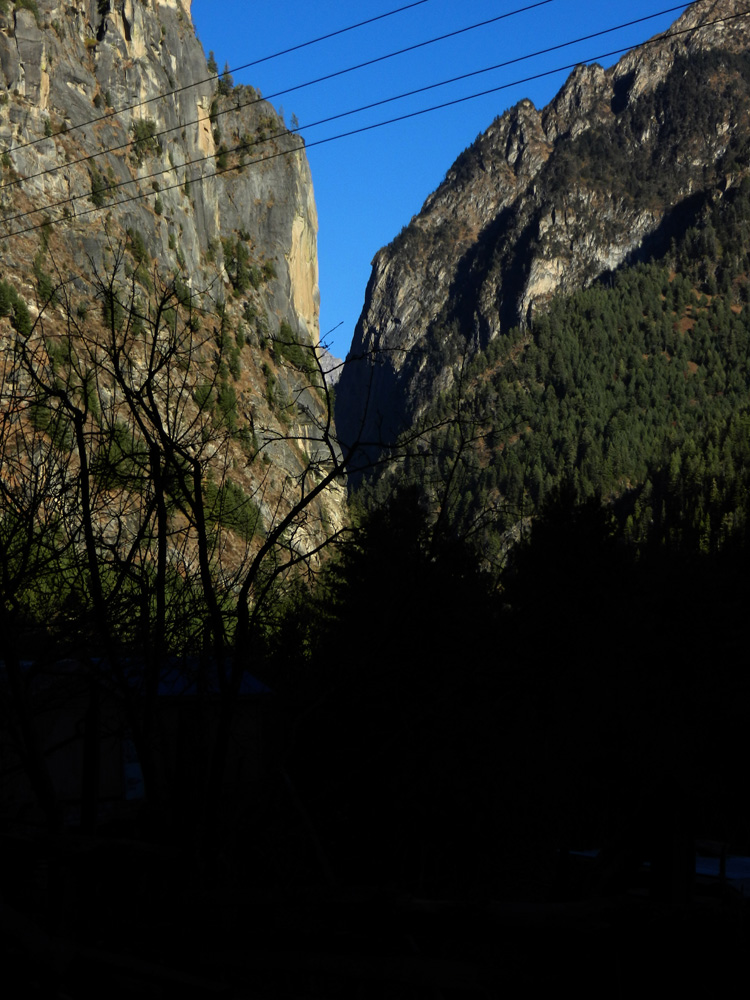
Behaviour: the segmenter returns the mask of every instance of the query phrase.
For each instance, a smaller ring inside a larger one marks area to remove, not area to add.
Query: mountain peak
[[[347,366],[337,394],[337,419],[344,438],[364,422],[366,438],[389,437],[418,417],[438,388],[450,385],[457,364],[518,324],[524,324],[556,294],[581,288],[622,264],[665,248],[676,231],[726,184],[728,157],[748,143],[750,114],[749,17],[741,0],[716,0],[692,4],[670,29],[629,52],[607,71],[597,65],[578,66],[549,105],[541,111],[523,100],[500,116],[460,155],[420,212],[393,242],[376,255],[361,318],[355,332],[352,355],[378,360]],[[364,417],[361,400],[367,399],[372,413]]]

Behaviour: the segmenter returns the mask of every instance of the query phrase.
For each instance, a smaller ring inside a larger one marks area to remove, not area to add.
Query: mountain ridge
[[[343,440],[354,441],[363,427],[365,440],[387,443],[418,419],[436,393],[451,387],[457,364],[518,323],[524,324],[558,292],[570,292],[648,251],[656,241],[666,245],[694,214],[699,202],[741,180],[741,171],[720,174],[731,145],[742,145],[747,138],[742,111],[748,102],[745,82],[730,91],[743,68],[719,63],[743,59],[749,36],[748,19],[739,0],[692,4],[667,33],[627,53],[608,71],[596,65],[576,68],[548,107],[540,111],[524,100],[497,118],[453,164],[445,179],[399,236],[377,253],[347,365],[337,392],[337,421]],[[685,59],[700,63],[702,83],[715,78],[705,112],[679,71]],[[676,135],[670,115],[692,101],[705,119],[685,126],[685,135]],[[601,164],[608,156],[615,166],[609,177],[586,176],[587,159],[602,175]]]

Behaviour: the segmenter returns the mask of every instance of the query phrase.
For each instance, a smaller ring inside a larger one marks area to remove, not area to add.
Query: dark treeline
[[[546,498],[527,536],[513,550],[500,577],[481,569],[469,543],[437,536],[415,490],[402,493],[363,522],[349,546],[327,571],[322,587],[287,609],[292,648],[275,647],[276,663],[291,670],[290,688],[309,670],[317,676],[317,697],[296,731],[289,765],[309,795],[323,837],[340,872],[434,896],[486,893],[501,898],[540,887],[555,895],[555,853],[561,848],[612,845],[644,859],[678,826],[688,835],[750,845],[750,814],[738,794],[744,763],[743,709],[748,695],[742,652],[743,621],[748,598],[747,541],[738,534],[713,553],[687,534],[668,540],[658,532],[638,544],[610,505],[594,498],[579,501],[570,485]],[[597,891],[612,891],[603,874]],[[667,517],[680,500],[667,499]]]
[[[336,562],[319,594],[296,608],[295,629],[303,606],[313,621],[307,663],[325,661],[335,680],[295,747],[302,773],[315,773],[325,789],[356,860],[424,892],[511,892],[513,878],[533,880],[563,845],[630,844],[631,857],[654,854],[677,830],[747,847],[750,817],[738,797],[744,754],[742,715],[748,696],[741,637],[747,604],[750,495],[750,180],[746,179],[702,207],[663,258],[630,265],[572,296],[553,300],[528,328],[512,330],[455,368],[453,387],[424,416],[425,438],[358,493],[367,515],[353,549]],[[366,830],[373,832],[378,850],[358,853]],[[744,167],[739,152],[728,150],[730,172]]]

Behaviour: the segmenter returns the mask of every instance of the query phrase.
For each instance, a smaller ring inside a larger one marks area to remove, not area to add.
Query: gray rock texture
[[[241,420],[272,461],[251,466],[239,451],[235,462],[243,487],[259,497],[267,523],[284,509],[283,493],[320,453],[314,428],[325,416],[324,392],[309,391],[309,376],[297,371],[274,345],[281,332],[311,351],[318,346],[317,217],[310,173],[303,145],[255,89],[213,80],[191,21],[189,0],[38,0],[39,16],[8,1],[0,15],[0,188],[1,278],[13,283],[34,311],[38,306],[31,265],[42,247],[46,270],[77,292],[92,288],[93,272],[104,273],[135,233],[146,249],[146,269],[166,280],[176,276],[224,310],[241,346],[241,373],[235,384]],[[325,521],[335,529],[342,516],[340,488],[324,493]],[[0,339],[10,330],[7,319],[0,326]]]
[[[750,17],[738,17],[747,6],[739,0],[716,0],[692,5],[667,34],[630,52],[608,71],[596,65],[577,67],[550,105],[541,111],[524,100],[495,120],[453,164],[444,181],[395,240],[376,255],[349,358],[337,389],[337,424],[343,441],[390,442],[413,422],[441,389],[449,387],[462,360],[517,325],[523,325],[556,294],[575,290],[647,252],[655,240],[667,238],[676,218],[692,199],[733,181],[720,176],[722,162],[735,136],[747,129],[747,115],[732,103],[731,69],[716,63],[716,86],[726,88],[723,119],[706,126],[697,108],[670,106],[667,96],[677,89],[672,74],[689,74],[690,61],[710,53],[745,54],[750,38]]]

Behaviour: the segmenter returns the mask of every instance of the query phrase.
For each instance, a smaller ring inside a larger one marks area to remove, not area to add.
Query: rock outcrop
[[[254,89],[212,77],[191,21],[190,0],[48,0],[21,4],[6,0],[0,6],[0,234],[0,278],[13,283],[33,312],[42,305],[32,271],[41,246],[52,281],[74,282],[82,297],[93,290],[92,274],[106,272],[121,249],[136,239],[142,266],[166,280],[176,275],[194,291],[206,291],[241,344],[241,374],[234,373],[239,422],[271,462],[254,471],[240,454],[235,464],[246,489],[257,492],[257,481],[275,479],[275,488],[263,487],[261,506],[270,519],[287,482],[295,479],[316,455],[314,424],[324,415],[322,393],[309,390],[309,376],[297,371],[274,344],[281,339],[315,347],[318,343],[317,218],[309,168],[301,139],[287,133],[283,122]],[[328,524],[341,521],[341,491],[327,491],[322,499]]]
[[[575,290],[630,261],[668,247],[671,236],[711,198],[733,183],[732,153],[748,144],[747,57],[750,23],[739,0],[694,3],[668,32],[629,53],[608,71],[596,65],[578,67],[549,106],[540,111],[525,99],[494,121],[454,163],[444,181],[395,240],[376,255],[349,358],[337,391],[337,425],[344,441],[390,442],[418,417],[440,389],[450,385],[457,365],[495,338],[528,321],[553,295]]]

